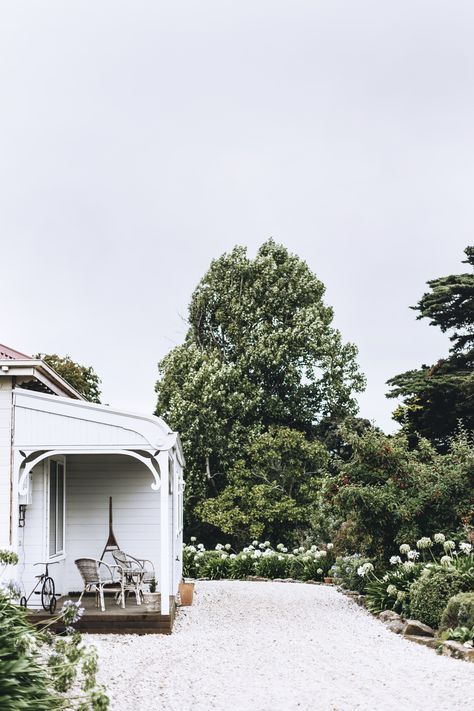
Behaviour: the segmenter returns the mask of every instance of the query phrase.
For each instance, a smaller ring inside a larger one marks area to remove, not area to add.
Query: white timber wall
[[[12,428],[12,387],[11,378],[6,378],[2,377],[0,380],[0,548],[7,547],[10,543],[10,484]]]
[[[113,528],[119,547],[135,557],[151,559],[155,567],[159,588],[161,583],[160,570],[160,492],[150,489],[153,479],[150,472],[142,463],[124,455],[72,455],[67,457],[66,474],[66,592],[82,590],[81,578],[74,563],[75,559],[82,557],[100,558],[108,537],[109,529],[109,496],[113,498]],[[112,562],[111,555],[106,555],[105,562]],[[171,511],[171,497],[169,497],[170,515]]]
[[[49,573],[54,579],[57,593],[63,594],[65,590],[65,577],[66,561],[64,556],[50,558],[48,546],[49,530],[49,516],[48,483],[49,459],[33,467],[31,479],[31,502],[26,509],[25,526],[19,529],[18,536],[18,545],[19,561],[17,573],[24,594],[28,597],[36,582],[35,576],[45,571],[43,566],[35,566],[34,564],[48,561],[57,563],[50,566]],[[41,599],[39,595],[33,595],[28,602],[29,607],[41,606]]]

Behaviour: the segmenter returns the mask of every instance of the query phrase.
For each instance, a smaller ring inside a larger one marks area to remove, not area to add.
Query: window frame
[[[47,530],[46,541],[46,560],[63,560],[66,556],[66,462],[65,457],[61,456],[47,458],[45,470],[46,485],[45,489],[47,506],[46,526]],[[55,552],[51,553],[51,474],[52,470],[51,465],[53,462],[62,466],[63,474],[62,507],[62,548],[58,550],[57,542],[58,538],[58,517],[60,503],[58,499],[57,474],[56,478],[55,515]]]

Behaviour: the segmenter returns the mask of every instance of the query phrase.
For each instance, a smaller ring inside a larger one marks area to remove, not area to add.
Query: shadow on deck
[[[105,613],[100,608],[96,607],[95,596],[89,595],[83,597],[81,604],[85,611],[82,617],[74,626],[80,632],[99,634],[171,634],[176,612],[176,602],[174,597],[170,596],[170,613],[166,615],[161,614],[160,610],[152,609],[144,604],[137,606],[135,600],[130,597],[124,609],[115,603],[114,597],[106,594],[105,603]],[[34,624],[49,623],[53,616],[42,610],[29,610],[28,620]],[[79,595],[72,595],[59,598],[57,602],[57,612],[61,609],[63,602],[68,599],[76,601]],[[62,624],[51,627],[60,631]]]

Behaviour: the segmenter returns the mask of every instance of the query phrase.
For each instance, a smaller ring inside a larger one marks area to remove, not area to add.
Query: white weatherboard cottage
[[[113,501],[113,529],[120,548],[133,556],[150,559],[154,565],[161,597],[161,614],[169,614],[169,596],[176,596],[182,573],[182,557],[183,457],[178,435],[171,431],[161,418],[128,413],[88,402],[45,363],[0,345],[0,549],[9,546],[19,554],[20,562],[12,571],[27,594],[34,587],[35,577],[41,570],[35,563],[47,561],[59,563],[49,568],[59,594],[82,590],[82,582],[74,561],[81,557],[100,558],[109,536],[109,496]]]

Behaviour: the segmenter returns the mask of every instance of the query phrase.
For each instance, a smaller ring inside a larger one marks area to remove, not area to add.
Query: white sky
[[[184,317],[192,291],[213,258],[241,243],[252,253],[270,235],[303,257],[327,287],[327,300],[335,309],[335,325],[360,348],[359,362],[369,381],[360,412],[390,431],[394,401],[384,399],[386,379],[404,370],[437,360],[448,350],[448,339],[409,310],[423,293],[425,280],[462,270],[463,247],[474,242],[474,3],[455,0],[295,0],[103,1],[0,0],[0,341],[28,353],[57,352],[94,367],[103,380],[103,401],[131,410],[153,411],[157,361],[184,338]]]

